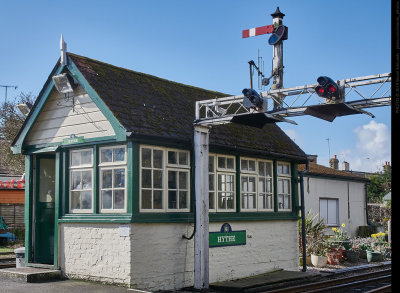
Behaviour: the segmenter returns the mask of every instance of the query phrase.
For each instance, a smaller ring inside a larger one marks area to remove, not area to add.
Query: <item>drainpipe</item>
[[[303,267],[302,272],[306,272],[307,268],[306,259],[306,241],[305,220],[305,210],[304,189],[304,174],[308,173],[309,167],[309,162],[307,159],[306,166],[306,167],[304,171],[299,172],[300,178],[300,182],[301,202],[301,219],[302,227],[301,225],[302,239],[302,249]]]

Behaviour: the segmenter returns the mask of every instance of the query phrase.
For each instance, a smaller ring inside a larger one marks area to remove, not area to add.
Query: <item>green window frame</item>
[[[94,209],[94,197],[93,182],[95,178],[93,178],[93,148],[88,148],[84,149],[71,150],[70,153],[69,172],[70,176],[69,201],[69,213],[93,213]]]
[[[100,213],[125,213],[127,209],[127,149],[125,145],[117,145],[115,146],[105,146],[99,148],[99,181]]]

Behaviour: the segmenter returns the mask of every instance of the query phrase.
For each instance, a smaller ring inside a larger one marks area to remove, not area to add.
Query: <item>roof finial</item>
[[[63,37],[62,33],[61,35],[60,43],[61,59],[60,61],[61,65],[67,65],[67,58],[66,54],[67,50],[67,45],[64,40]]]

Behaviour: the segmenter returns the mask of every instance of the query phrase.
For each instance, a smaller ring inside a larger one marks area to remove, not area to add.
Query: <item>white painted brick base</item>
[[[132,287],[150,291],[176,289],[193,285],[194,241],[183,239],[182,234],[191,235],[193,228],[191,224],[175,223],[166,224],[131,224],[131,235],[127,237],[119,236],[119,224],[60,224],[60,265],[64,274],[69,277],[121,284]],[[210,282],[220,281],[255,275],[276,268],[280,268],[288,270],[298,270],[298,240],[297,221],[253,221],[249,222],[230,222],[232,230],[247,230],[247,244],[238,246],[210,248]],[[210,223],[210,232],[218,232],[224,223]]]

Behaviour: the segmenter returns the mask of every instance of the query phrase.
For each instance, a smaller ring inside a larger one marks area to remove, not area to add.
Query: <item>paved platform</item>
[[[319,279],[322,275],[316,272],[310,272],[288,271],[280,269],[276,269],[265,273],[245,278],[234,280],[214,283],[210,284],[210,289],[219,292],[252,292],[252,289],[257,287],[257,290],[263,289],[266,290],[272,288],[276,289],[282,286],[294,285]]]
[[[0,276],[4,278],[21,281],[31,283],[38,282],[42,282],[54,280],[58,280],[62,279],[61,270],[48,269],[42,268],[26,267],[21,268],[12,268],[0,269]]]

